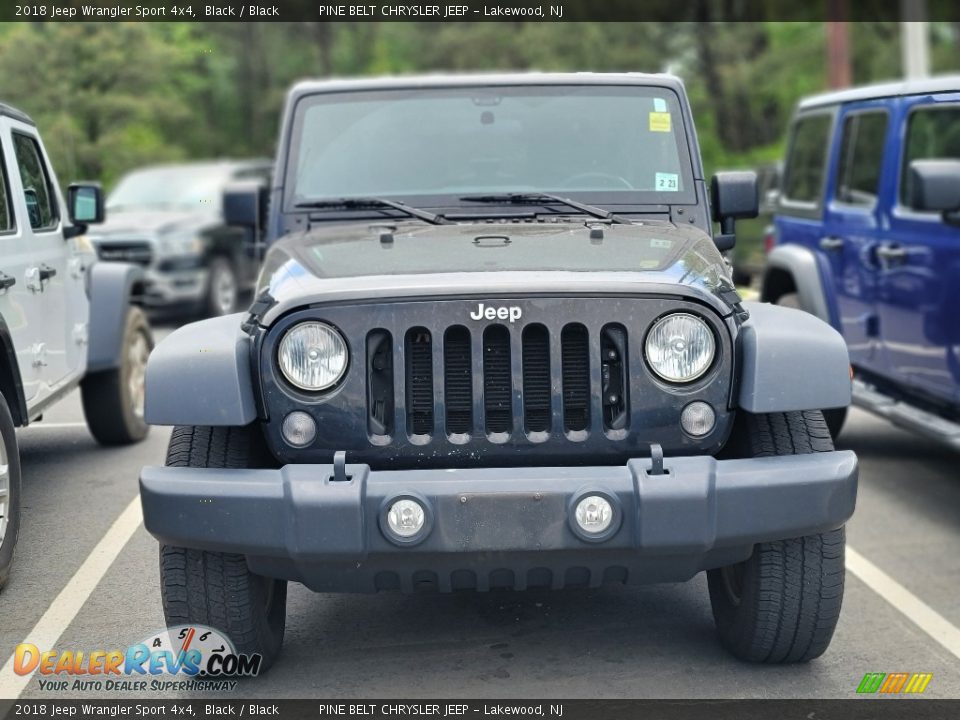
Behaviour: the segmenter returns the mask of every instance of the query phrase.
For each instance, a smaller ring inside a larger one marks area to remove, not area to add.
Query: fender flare
[[[127,314],[136,286],[143,283],[143,270],[138,266],[132,264],[97,261],[88,270],[89,320],[87,363],[87,374],[121,367],[121,358]]]
[[[770,252],[767,259],[767,266],[764,272],[763,290],[761,294],[761,299],[768,302],[776,301],[777,297],[772,297],[769,280],[778,270],[791,276],[802,308],[825,322],[832,324],[831,314],[819,267],[817,256],[808,248],[794,244],[776,245]]]
[[[9,328],[4,317],[0,313],[0,392],[7,402],[15,427],[22,427],[27,425],[29,421],[29,414],[25,397],[14,344]]]
[[[148,358],[146,374],[145,421],[153,425],[233,426],[244,426],[256,420],[257,408],[253,390],[251,368],[252,339],[240,329],[246,313],[237,313],[189,324],[179,328],[159,343]]]
[[[741,359],[741,374],[737,400],[739,407],[751,413],[785,412],[846,407],[851,403],[851,385],[848,349],[842,336],[830,325],[804,311],[764,303],[744,302],[750,316],[741,327],[737,340]]]

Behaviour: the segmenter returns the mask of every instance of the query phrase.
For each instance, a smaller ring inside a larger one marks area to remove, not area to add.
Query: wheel
[[[847,408],[836,408],[823,410],[822,411],[825,421],[833,439],[838,437],[844,425],[847,414]],[[802,309],[797,292],[784,295],[777,299],[776,304],[782,306],[797,309]]]
[[[844,586],[844,561],[845,535],[843,527],[825,533],[755,545],[753,555],[744,562],[708,571],[708,583],[713,613],[721,644],[737,658],[752,662],[775,663],[805,662],[820,656],[828,647],[839,617]],[[757,457],[832,451],[833,444],[824,419],[818,410],[762,415],[738,414],[729,455],[741,457]]]
[[[835,408],[822,411],[825,421],[833,439],[836,440],[843,428],[847,415],[848,408]]]
[[[149,427],[144,420],[144,388],[147,359],[154,346],[152,334],[146,317],[139,307],[131,306],[128,310],[124,332],[120,368],[93,373],[83,379],[81,386],[82,405],[89,430],[98,442],[105,445],[122,445],[140,441],[147,435]]]
[[[240,653],[259,653],[262,657],[261,670],[269,668],[278,656],[284,635],[287,581],[267,578],[250,572],[243,555],[205,551],[162,545],[160,551],[161,596],[167,625],[201,624],[210,626],[226,634]],[[176,427],[171,435],[166,464],[172,466],[234,468],[251,468],[273,466],[258,426],[241,427]]]
[[[209,275],[206,298],[204,304],[204,311],[207,317],[216,317],[233,313],[237,311],[239,296],[239,283],[233,264],[225,257],[213,257],[209,264]]]
[[[5,398],[0,395],[0,590],[4,587],[9,577],[19,530],[21,498],[21,478],[19,454],[14,424]]]

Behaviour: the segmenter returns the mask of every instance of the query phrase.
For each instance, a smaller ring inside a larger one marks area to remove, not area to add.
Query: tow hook
[[[647,474],[651,476],[656,476],[668,474],[668,472],[664,470],[664,453],[661,445],[656,443],[650,444],[651,465],[651,469],[647,471]]]
[[[353,477],[346,474],[346,455],[345,451],[338,451],[334,453],[333,469],[334,467],[333,474],[331,478],[331,482],[349,482]]]

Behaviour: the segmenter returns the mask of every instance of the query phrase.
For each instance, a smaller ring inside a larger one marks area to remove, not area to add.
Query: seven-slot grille
[[[421,326],[394,333],[380,328],[367,335],[367,425],[371,436],[394,436],[398,422],[406,424],[401,430],[412,438],[446,436],[455,441],[466,436],[485,436],[499,442],[519,432],[541,441],[553,434],[582,435],[601,422],[604,430],[625,430],[629,413],[627,351],[627,333],[622,325],[613,322],[590,330],[582,323],[569,323],[557,332],[535,322],[523,328],[494,324],[476,329],[457,324],[435,332]],[[599,374],[600,397],[591,395],[592,373]],[[405,410],[394,417],[395,392],[400,392]],[[396,388],[394,378],[403,382],[403,390]],[[395,355],[389,348],[403,348],[403,352]]]

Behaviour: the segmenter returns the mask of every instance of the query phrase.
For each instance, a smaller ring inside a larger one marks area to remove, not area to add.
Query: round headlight
[[[645,345],[645,353],[647,361],[651,368],[659,377],[671,382],[688,382],[696,379],[705,373],[712,363],[715,353],[715,342],[713,332],[705,321],[691,314],[679,313],[665,316],[656,322],[649,331]]]
[[[296,387],[308,391],[320,391],[331,387],[337,383],[345,373],[348,362],[348,352],[346,344],[341,335],[330,326],[319,322],[305,322],[295,326],[288,331],[281,341],[278,354],[279,366],[285,378]]]

